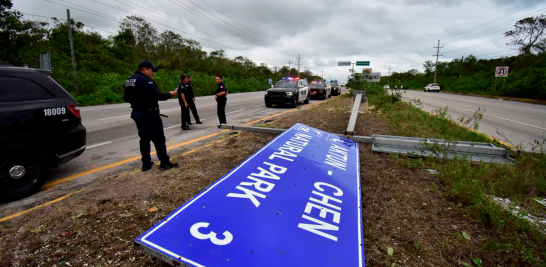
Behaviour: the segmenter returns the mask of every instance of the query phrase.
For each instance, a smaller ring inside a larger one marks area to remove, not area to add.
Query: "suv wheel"
[[[304,102],[304,104],[309,104],[309,100],[310,98],[308,93],[307,96]]]
[[[298,103],[295,98],[293,98],[290,106],[293,108],[296,108]]]
[[[272,107],[272,103],[266,102],[265,103],[266,107]]]
[[[40,190],[46,181],[49,168],[48,160],[42,151],[30,145],[11,145],[0,149],[0,199],[10,201],[26,197]]]

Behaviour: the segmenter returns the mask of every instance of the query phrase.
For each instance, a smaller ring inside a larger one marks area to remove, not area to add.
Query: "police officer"
[[[227,97],[227,90],[223,82],[222,83],[223,77],[219,75],[216,77],[217,89],[215,99],[217,102],[217,114],[221,125],[222,124],[226,124],[225,105],[226,107]]]
[[[124,95],[124,100],[130,103],[132,109],[131,118],[135,121],[140,139],[140,150],[142,158],[142,171],[147,171],[153,167],[153,163],[150,156],[150,140],[154,143],[160,163],[160,169],[163,170],[179,167],[178,163],[171,163],[166,148],[166,141],[163,130],[163,124],[160,117],[158,101],[165,101],[175,95],[177,91],[172,91],[168,93],[161,93],[152,79],[154,74],[157,70],[150,61],[142,61],[138,66],[138,70],[126,81]]]
[[[188,105],[189,109],[193,115],[194,118],[196,122],[196,124],[202,124],[202,123],[199,118],[196,108],[195,103],[195,96],[193,90],[193,86],[191,82],[191,76],[187,74],[188,81],[186,84],[186,98]],[[190,113],[188,111],[188,125],[192,125],[190,117],[189,118]]]
[[[178,100],[181,107],[181,119],[182,123],[181,126],[182,130],[190,130],[189,123],[189,109],[187,93],[187,87],[188,79],[187,75],[181,75],[181,81],[177,89],[178,95]]]

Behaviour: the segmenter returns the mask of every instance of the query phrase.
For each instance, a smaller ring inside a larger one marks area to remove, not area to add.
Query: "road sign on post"
[[[234,169],[169,215],[135,240],[137,247],[171,264],[185,263],[194,266],[364,266],[364,243],[363,239],[359,155],[358,144],[350,140],[298,123],[278,136]]]
[[[356,66],[368,66],[370,65],[370,61],[357,61],[356,64]]]
[[[382,73],[378,72],[376,73],[371,73],[367,74],[367,76],[366,81],[369,82],[380,82],[381,74]]]
[[[338,66],[351,66],[351,61],[338,61]]]
[[[501,67],[496,67],[495,73],[495,77],[506,77],[508,76],[509,68],[508,66],[499,66]]]

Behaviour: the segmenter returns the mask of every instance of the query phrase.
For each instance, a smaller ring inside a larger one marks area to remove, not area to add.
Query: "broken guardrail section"
[[[302,124],[296,124],[276,137],[270,142],[220,179],[166,217],[135,240],[136,247],[172,265],[215,266],[365,266],[364,256],[359,155],[358,143]]]
[[[383,135],[372,135],[372,152],[390,153],[408,156],[431,157],[443,157],[451,159],[456,158],[462,159],[465,158],[469,160],[496,163],[514,163],[513,159],[509,157],[508,152],[505,148],[497,147],[489,143],[458,141],[449,141],[438,139],[417,138]]]

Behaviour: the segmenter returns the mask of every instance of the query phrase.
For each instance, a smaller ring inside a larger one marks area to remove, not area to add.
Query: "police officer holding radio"
[[[191,76],[187,75],[188,80],[186,84],[186,100],[188,104],[188,107],[192,114],[196,122],[196,124],[202,124],[202,123],[199,118],[196,107],[195,102],[195,97],[193,89],[193,86],[191,82]],[[190,117],[189,118],[190,113],[188,111],[188,125],[192,125]]]
[[[217,114],[221,125],[222,124],[226,124],[225,105],[226,107],[227,99],[227,90],[224,83],[223,82],[223,77],[219,75],[216,77],[217,89],[215,99],[217,102]]]
[[[178,100],[181,107],[181,120],[182,122],[181,126],[182,130],[190,130],[190,127],[187,125],[190,125],[189,118],[190,120],[189,113],[189,98],[187,90],[188,76],[186,75],[181,75],[181,81],[177,89],[178,96]]]
[[[140,139],[140,150],[142,157],[142,171],[147,171],[153,167],[153,163],[150,156],[150,140],[154,143],[160,163],[160,170],[166,170],[179,167],[178,163],[172,163],[167,153],[166,146],[166,141],[163,130],[163,125],[160,114],[158,101],[165,101],[175,95],[177,91],[172,91],[168,93],[161,93],[152,78],[154,74],[157,70],[150,61],[142,61],[138,66],[138,70],[126,81],[124,95],[123,97],[125,101],[130,103],[132,109],[131,118],[135,121]]]

